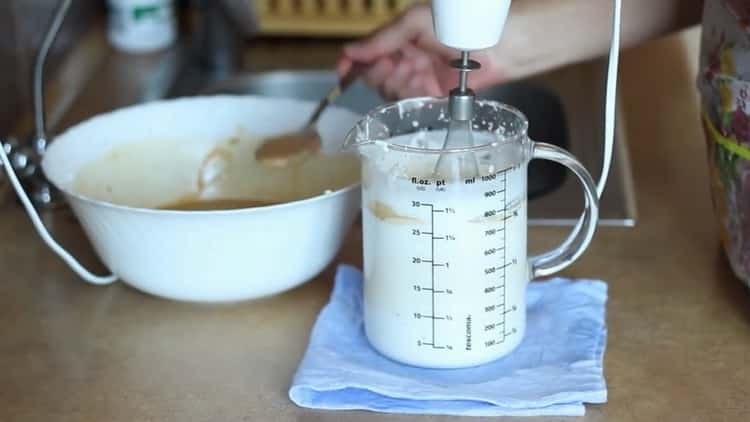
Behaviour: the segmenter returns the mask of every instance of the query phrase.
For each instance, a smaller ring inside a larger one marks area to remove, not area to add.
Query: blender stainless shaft
[[[468,72],[481,68],[480,64],[473,60],[469,60],[469,51],[461,51],[461,58],[451,62],[451,66],[459,70],[459,85],[450,91],[448,104],[450,121],[449,120],[446,136],[442,146],[443,151],[454,150],[474,146],[472,131],[472,120],[474,112],[475,94],[468,86]],[[434,174],[445,176],[454,176],[469,177],[477,174],[479,167],[478,158],[471,152],[456,154],[450,153],[441,153],[434,168]]]
[[[451,61],[451,66],[459,71],[459,83],[458,87],[451,90],[449,94],[449,108],[451,120],[456,121],[470,121],[473,116],[473,106],[475,99],[475,93],[468,86],[468,73],[481,67],[479,62],[469,59],[469,51],[461,51],[461,58]]]

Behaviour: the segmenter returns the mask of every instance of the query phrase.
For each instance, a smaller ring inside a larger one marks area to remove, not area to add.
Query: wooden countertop
[[[171,302],[147,296],[118,283],[107,287],[91,287],[80,280],[41,243],[19,207],[8,203],[0,211],[0,268],[4,268],[0,296],[0,421],[143,421],[228,420],[395,421],[418,420],[447,421],[453,418],[388,415],[363,412],[322,412],[297,408],[287,397],[288,385],[306,346],[309,331],[330,290],[333,268],[301,287],[280,296],[258,302],[216,307]],[[624,53],[621,88],[640,213],[639,225],[633,229],[601,228],[588,252],[564,276],[601,278],[611,283],[608,310],[609,337],[605,372],[609,387],[609,404],[588,407],[584,421],[750,421],[750,293],[731,273],[719,250],[708,187],[705,153],[694,87],[696,32]],[[55,212],[47,221],[63,240],[89,263],[96,262],[73,217]],[[536,249],[556,244],[566,230],[557,228],[532,228],[530,240]],[[350,234],[338,261],[360,264],[361,238],[358,226]]]

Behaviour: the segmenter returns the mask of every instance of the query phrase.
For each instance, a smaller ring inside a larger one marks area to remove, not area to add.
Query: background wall
[[[1,0],[0,5],[0,136],[14,135],[24,137],[29,135],[25,133],[14,133],[16,119],[21,113],[31,110],[31,79],[34,56],[57,3],[53,0]],[[75,0],[72,4],[50,56],[46,70],[52,73],[64,52],[74,43],[87,28],[104,14],[106,3],[102,0]]]

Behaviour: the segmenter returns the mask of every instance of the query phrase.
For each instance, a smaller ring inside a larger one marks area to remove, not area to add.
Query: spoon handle
[[[332,102],[354,82],[360,77],[369,66],[365,64],[357,63],[352,66],[352,67],[325,96],[318,105],[307,122],[306,127],[312,127],[316,124],[322,113]]]

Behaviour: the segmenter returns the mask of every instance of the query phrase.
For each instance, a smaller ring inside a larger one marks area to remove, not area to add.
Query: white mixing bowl
[[[294,287],[312,278],[332,262],[360,208],[360,192],[358,184],[303,200],[260,208],[204,212],[156,210],[147,206],[164,202],[166,193],[175,196],[196,183],[196,170],[202,160],[216,145],[243,130],[259,137],[286,132],[299,127],[315,105],[303,101],[262,97],[215,96],[162,101],[130,107],[90,119],[73,127],[55,139],[44,156],[42,167],[49,180],[63,192],[99,256],[109,269],[124,282],[142,291],[169,299],[211,302],[243,300],[271,295]],[[74,186],[76,175],[82,168],[125,144],[144,141],[156,143],[171,141],[169,149],[178,144],[179,154],[155,149],[143,156],[138,169],[118,175],[119,179],[132,185],[123,193],[140,206],[122,206],[81,194]],[[360,117],[342,108],[332,107],[323,114],[319,127],[325,151],[338,151],[347,132]],[[133,189],[132,180],[143,180],[144,173],[149,181]]]

